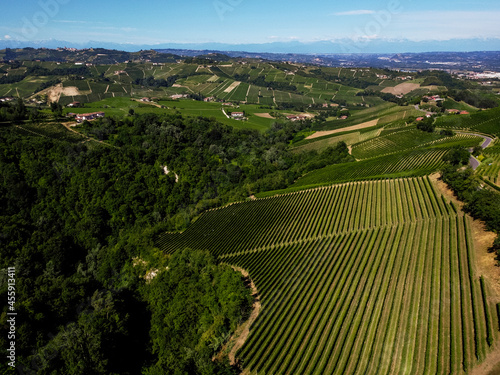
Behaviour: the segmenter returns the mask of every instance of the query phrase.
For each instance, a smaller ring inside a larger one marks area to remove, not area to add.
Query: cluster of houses
[[[86,113],[82,114],[68,113],[68,116],[73,117],[74,117],[77,123],[81,123],[84,121],[89,121],[94,120],[98,118],[102,118],[106,116],[104,112],[94,112],[92,113]]]
[[[287,119],[293,122],[298,121],[304,121],[308,119],[309,119],[309,117],[304,115],[291,115],[287,116]]]
[[[440,101],[444,101],[445,99],[440,97],[440,95],[434,95],[430,96],[423,96],[423,99],[427,99],[429,102],[432,101],[436,102]]]
[[[414,78],[411,76],[398,76],[394,79],[399,80],[405,81],[407,80],[411,80]]]
[[[426,115],[426,117],[420,117],[416,118],[416,121],[419,122],[424,120],[424,118],[428,118],[432,116],[429,115]]]
[[[448,109],[447,108],[446,113],[451,114],[465,115],[469,115],[470,113],[468,111],[455,109]]]
[[[14,100],[14,98],[10,97],[3,97],[5,98],[0,98],[0,102],[8,102]]]
[[[175,95],[171,95],[170,98],[173,99],[177,99],[186,98],[189,96],[186,94],[173,94]]]

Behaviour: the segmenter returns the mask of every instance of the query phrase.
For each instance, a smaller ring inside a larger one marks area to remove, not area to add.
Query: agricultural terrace
[[[495,307],[488,298],[488,285],[475,271],[475,256],[468,220],[453,205],[438,194],[427,177],[349,183],[234,204],[205,213],[183,233],[163,234],[156,243],[169,254],[180,248],[208,249],[223,262],[246,269],[257,286],[262,304],[261,313],[251,328],[249,339],[237,354],[243,367],[251,374],[322,374],[326,373],[373,374],[410,373],[414,374],[463,373],[482,361],[497,338],[499,328]]]

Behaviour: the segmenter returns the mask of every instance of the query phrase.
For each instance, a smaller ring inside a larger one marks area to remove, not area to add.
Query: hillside
[[[244,367],[251,372],[281,373],[290,372],[305,374],[338,373],[363,374],[376,368],[378,373],[399,373],[402,368],[417,373],[458,373],[473,367],[476,362],[483,360],[493,341],[497,339],[498,327],[494,305],[490,304],[487,288],[474,270],[474,257],[468,219],[436,192],[427,178],[352,183],[238,204],[206,213],[184,233],[176,235],[163,235],[158,241],[163,250],[170,253],[186,247],[208,250],[217,255],[222,262],[247,269],[259,291],[263,312],[253,327],[248,341],[238,354]]]
[[[468,374],[498,349],[500,299],[494,253],[500,254],[500,217],[499,84],[434,70],[407,72],[373,68],[331,67],[211,54],[190,57],[147,51],[132,53],[100,49],[76,50],[20,49],[0,52],[0,170],[1,269],[17,268],[16,310],[23,319],[18,326],[18,357],[27,372],[54,374],[86,373],[105,374],[342,374]],[[0,344],[5,342],[7,325],[0,324]],[[3,308],[0,318],[5,323],[7,308]],[[251,327],[243,324],[251,316]]]

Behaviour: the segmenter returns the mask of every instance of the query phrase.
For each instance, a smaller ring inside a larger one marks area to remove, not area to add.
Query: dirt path
[[[312,139],[328,135],[344,132],[358,130],[371,127],[377,125],[377,124],[379,120],[378,119],[366,122],[356,125],[329,131],[318,131],[306,138],[307,139]]]
[[[258,117],[271,119],[275,119],[276,118],[272,116],[268,113],[254,113],[254,115]]]
[[[118,149],[119,147],[111,145],[107,143],[85,135],[73,129],[72,127],[77,125],[77,123],[75,122],[61,122],[62,125],[68,130],[81,136],[85,138],[82,142],[94,141],[109,147],[113,147]]]
[[[249,318],[237,328],[235,332],[224,346],[216,357],[219,358],[224,355],[228,348],[232,348],[231,349],[228,355],[231,366],[239,363],[236,357],[235,358],[237,352],[243,345],[248,337],[250,331],[250,327],[257,318],[261,309],[261,305],[257,289],[252,279],[250,279],[247,271],[241,268],[234,266],[230,266],[236,271],[241,272],[244,277],[249,279],[252,296],[254,297],[254,302],[252,311]]]
[[[144,102],[139,99],[131,98],[131,100],[138,102],[142,104],[146,104],[154,106],[160,108],[162,108],[162,105],[159,104],[154,102]]]
[[[496,375],[500,374],[500,347],[496,347],[495,350],[487,355],[485,361],[477,367],[471,370],[470,375]]]

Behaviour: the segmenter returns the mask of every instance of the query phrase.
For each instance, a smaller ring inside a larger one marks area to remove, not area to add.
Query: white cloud
[[[4,38],[7,39],[11,39],[11,36],[9,35],[5,35]]]
[[[354,10],[352,11],[338,12],[333,14],[333,15],[338,16],[349,16],[364,15],[368,15],[373,14],[376,12],[373,10]]]

